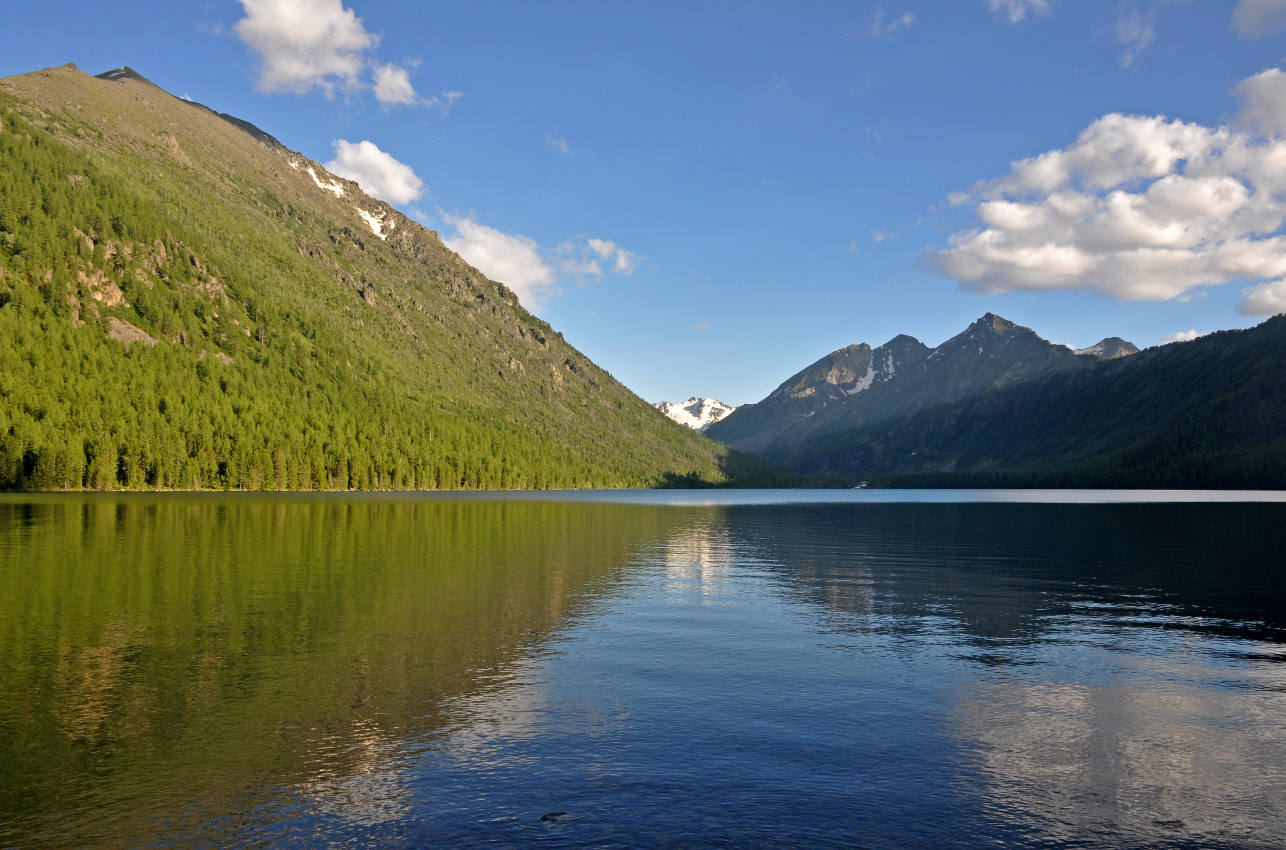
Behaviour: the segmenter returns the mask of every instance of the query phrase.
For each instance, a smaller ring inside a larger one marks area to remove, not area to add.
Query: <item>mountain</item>
[[[0,488],[210,488],[289,489],[652,486],[679,483],[771,482],[767,468],[674,423],[627,390],[526,309],[503,283],[488,279],[447,248],[437,235],[251,124],[168,94],[128,67],[94,78],[69,65],[0,80],[0,392]]]
[[[1132,343],[1117,337],[1108,337],[1091,347],[1079,349],[1072,349],[1073,353],[1080,355],[1091,356],[1099,360],[1111,360],[1129,356],[1139,353],[1140,349]]]
[[[1286,489],[1286,316],[1278,316],[1251,330],[1218,332],[1190,342],[1156,347],[1132,356],[1102,361],[1084,357],[1090,368],[1065,370],[896,417],[836,430],[778,457],[800,473],[836,475],[894,486],[1247,488]]]
[[[654,407],[674,421],[692,429],[703,431],[712,424],[724,418],[736,409],[715,399],[692,397],[681,403],[665,401],[655,403]]]
[[[908,414],[925,408],[1065,370],[1085,368],[1097,360],[1079,357],[1066,347],[1048,342],[1031,330],[988,312],[960,333],[932,350],[910,336],[901,335],[874,350],[863,344],[836,351],[786,381],[760,403],[742,406],[731,416],[707,430],[711,437],[776,463],[791,463],[797,451],[829,433]]]
[[[882,384],[893,376],[914,366],[924,359],[931,350],[912,337],[901,335],[874,349],[865,343],[849,346],[835,351],[787,379],[761,402],[739,407],[736,412],[708,429],[712,436],[744,451],[758,453],[769,451],[778,442],[790,440],[793,433],[804,433],[815,417],[822,413],[822,421],[826,421],[828,408],[840,409],[847,400]]]

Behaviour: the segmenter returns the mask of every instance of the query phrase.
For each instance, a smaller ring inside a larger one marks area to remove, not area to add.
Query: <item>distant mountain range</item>
[[[782,482],[765,464],[676,425],[626,389],[522,305],[511,290],[467,264],[433,232],[245,121],[170,95],[127,67],[92,77],[71,65],[0,79],[0,489],[379,489],[605,487]]]
[[[874,349],[862,344],[838,350],[788,379],[760,403],[744,406],[707,430],[708,435],[800,474],[841,476],[851,481],[930,486],[1286,487],[1286,316],[1246,331],[1231,331],[1144,351],[1114,336],[1081,351],[1050,343],[1028,329],[989,313],[933,350],[904,335]]]
[[[703,431],[716,422],[720,421],[733,412],[735,408],[715,399],[696,397],[692,397],[681,403],[665,401],[654,403],[655,407],[675,422],[695,430]]]

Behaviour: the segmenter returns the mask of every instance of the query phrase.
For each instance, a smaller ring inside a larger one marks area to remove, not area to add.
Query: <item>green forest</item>
[[[338,489],[572,488],[778,482],[772,469],[672,424],[576,351],[512,297],[448,251],[435,235],[406,220],[388,245],[342,219],[354,213],[294,175],[286,155],[199,106],[178,100],[143,82],[113,83],[87,77],[73,68],[5,80],[29,84],[23,97],[0,93],[0,489]],[[61,96],[75,108],[46,108]]]

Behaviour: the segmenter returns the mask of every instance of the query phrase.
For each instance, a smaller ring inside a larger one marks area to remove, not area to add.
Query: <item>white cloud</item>
[[[874,242],[878,244],[898,238],[898,234],[875,229],[871,231],[871,237]]]
[[[1275,32],[1286,29],[1286,0],[1239,0],[1232,13],[1231,23],[1234,30],[1248,38],[1261,38]]]
[[[697,332],[706,330],[710,329],[711,325],[706,321],[700,321],[693,325],[692,325],[690,329]]]
[[[234,26],[238,37],[258,53],[262,65],[259,86],[262,91],[303,93],[318,87],[330,97],[337,81],[346,88],[355,88],[365,64],[364,53],[378,45],[378,37],[366,31],[361,20],[339,0],[240,0],[246,15]]]
[[[590,249],[602,259],[612,261],[614,273],[629,275],[632,274],[642,257],[635,253],[627,250],[612,241],[591,238],[586,241]]]
[[[600,278],[605,275],[598,260],[588,259],[571,259],[560,260],[559,266],[562,272],[571,276],[579,278]]]
[[[545,297],[555,294],[553,290],[556,279],[555,270],[543,260],[537,241],[519,234],[507,234],[482,224],[469,217],[457,217],[443,212],[443,219],[456,230],[455,235],[444,240],[446,245],[491,279],[505,284],[517,294],[521,302],[529,309],[538,309]]]
[[[869,35],[873,38],[887,38],[912,27],[917,21],[916,15],[912,12],[908,11],[889,17],[882,5],[877,5],[873,11],[868,29]]]
[[[1051,5],[1050,0],[986,0],[986,4],[990,11],[998,17],[1005,19],[1012,24],[1016,24],[1022,21],[1028,14],[1034,15],[1045,15],[1049,13]]]
[[[1234,90],[1241,100],[1238,122],[1241,126],[1270,135],[1277,135],[1286,132],[1286,74],[1280,68],[1270,68],[1239,83]]]
[[[1133,9],[1123,13],[1118,19],[1116,25],[1116,34],[1118,42],[1123,46],[1123,51],[1119,58],[1122,67],[1129,68],[1144,50],[1156,40],[1155,27],[1156,5],[1145,10]]]
[[[848,253],[853,254],[858,254],[858,240],[855,238],[849,242],[848,249]]]
[[[334,142],[336,157],[324,166],[334,174],[356,181],[369,194],[395,204],[405,204],[420,197],[424,191],[423,181],[416,175],[411,167],[399,161],[367,140],[355,143],[340,139]]]
[[[1009,175],[979,184],[965,197],[973,206],[982,226],[952,235],[948,249],[930,254],[936,269],[972,291],[995,293],[1021,290],[1084,289],[1128,300],[1163,300],[1181,297],[1194,290],[1239,279],[1252,282],[1286,278],[1286,135],[1279,124],[1271,137],[1257,137],[1226,127],[1209,127],[1165,118],[1111,114],[1092,122],[1072,145],[1013,163]],[[1286,86],[1286,74],[1259,75],[1238,88],[1256,80],[1256,95],[1274,101]]]
[[[555,131],[548,131],[546,134],[546,142],[556,151],[565,155],[570,154],[571,149],[568,143],[562,135]]]
[[[1286,312],[1286,279],[1268,282],[1243,290],[1243,298],[1237,309],[1240,314],[1250,316],[1272,316]]]
[[[421,102],[410,80],[408,70],[391,64],[377,66],[374,73],[375,87],[375,95],[378,101],[386,106],[397,105],[415,105]]]
[[[1178,332],[1169,335],[1163,338],[1160,343],[1162,345],[1178,342],[1184,342],[1193,340],[1208,334],[1210,332],[1204,331],[1198,331],[1194,329]]]
[[[425,99],[419,101],[428,107],[437,107],[444,116],[449,115],[457,100],[463,97],[463,93],[459,91],[443,91],[438,95]]]

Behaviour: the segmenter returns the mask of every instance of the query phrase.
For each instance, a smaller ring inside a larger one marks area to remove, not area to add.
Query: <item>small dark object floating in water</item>
[[[542,815],[540,819],[543,822],[558,822],[561,818],[567,814],[565,811],[558,811],[556,812],[552,812]]]

